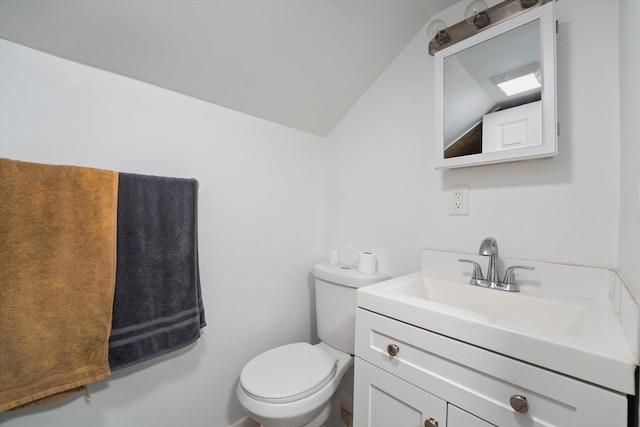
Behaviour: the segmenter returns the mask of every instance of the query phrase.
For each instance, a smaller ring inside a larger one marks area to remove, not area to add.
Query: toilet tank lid
[[[380,282],[392,278],[388,273],[378,272],[371,274],[363,273],[359,272],[357,268],[345,265],[332,265],[327,262],[314,265],[313,270],[314,277],[325,281],[339,284],[350,287],[357,288]]]

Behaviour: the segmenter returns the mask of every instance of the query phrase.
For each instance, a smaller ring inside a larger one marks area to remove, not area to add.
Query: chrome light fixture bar
[[[525,12],[555,0],[506,0],[482,12],[483,18],[482,27],[476,23],[470,23],[465,19],[450,27],[445,29],[440,28],[438,32],[439,36],[438,38],[432,38],[429,43],[429,54],[433,55],[438,51],[448,47],[460,41],[467,39],[477,33]],[[483,24],[486,18],[487,23]],[[428,36],[433,37],[433,33]]]

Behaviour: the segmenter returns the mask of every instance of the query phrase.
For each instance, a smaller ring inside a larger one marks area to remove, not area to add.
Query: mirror
[[[555,86],[555,30],[554,5],[552,1],[501,22],[455,44],[435,52],[437,113],[436,132],[436,168],[453,168],[553,156],[557,153],[557,136]]]

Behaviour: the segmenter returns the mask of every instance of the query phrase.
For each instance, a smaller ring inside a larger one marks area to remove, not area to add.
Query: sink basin
[[[464,310],[478,314],[484,317],[486,321],[491,323],[504,322],[511,322],[554,333],[565,333],[576,336],[581,335],[583,323],[579,320],[588,306],[581,304],[541,298],[520,293],[517,294],[424,276],[420,276],[414,279],[403,281],[387,288],[388,293],[417,298],[439,304],[443,304],[450,308]]]
[[[457,340],[624,393],[633,394],[635,362],[617,315],[610,301],[601,299],[592,299],[521,287],[521,293],[508,292],[471,285],[468,277],[445,277],[425,270],[358,289],[357,301],[359,307]],[[544,267],[537,263],[536,274],[544,275]],[[454,259],[448,264],[455,265],[458,260]]]

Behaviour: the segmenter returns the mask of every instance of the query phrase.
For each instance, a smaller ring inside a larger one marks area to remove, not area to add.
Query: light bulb
[[[427,35],[430,41],[434,41],[440,45],[446,43],[449,39],[449,38],[446,32],[447,26],[445,22],[441,19],[437,19],[432,21],[427,28]]]
[[[475,25],[478,28],[482,28],[486,26],[489,22],[489,16],[487,10],[488,6],[485,0],[473,0],[465,10],[465,19],[467,23]]]

